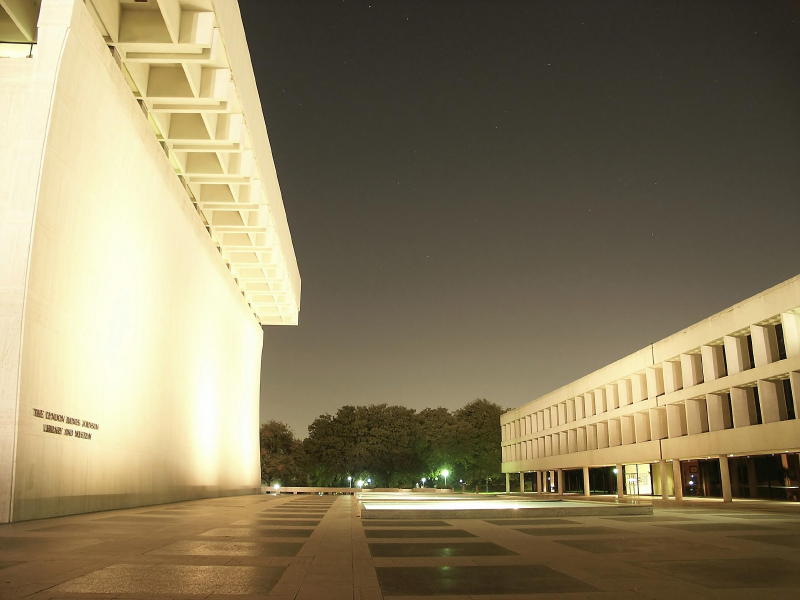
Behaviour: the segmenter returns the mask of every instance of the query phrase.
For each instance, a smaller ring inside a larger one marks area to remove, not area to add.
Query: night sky
[[[389,403],[456,408],[479,396],[513,408],[800,272],[800,2],[590,1],[517,2],[239,0],[303,282],[300,327],[266,327],[260,418],[286,421],[301,438],[314,417],[346,404]]]

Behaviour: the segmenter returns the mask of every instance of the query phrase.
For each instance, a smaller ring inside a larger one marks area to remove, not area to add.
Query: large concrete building
[[[297,324],[300,281],[237,0],[0,0],[0,255],[0,522],[259,490],[258,413],[262,325]]]
[[[659,495],[665,498],[702,497],[800,500],[800,275],[778,285],[509,412],[502,415],[502,469],[506,474],[507,489],[551,493]]]

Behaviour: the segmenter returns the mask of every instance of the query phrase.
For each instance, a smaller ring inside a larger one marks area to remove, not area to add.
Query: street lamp
[[[364,481],[360,479],[356,482],[356,486],[360,489],[361,487],[362,489],[364,485]]]
[[[348,488],[352,488],[352,476],[347,476],[348,486]]]
[[[444,486],[446,489],[447,485],[447,478],[450,474],[449,470],[447,469],[443,469],[441,472],[444,478]]]
[[[276,494],[279,494],[280,487],[281,487],[279,483],[275,483],[272,487]]]
[[[427,479],[426,477],[422,477],[421,482],[422,482],[422,486],[424,489]]]

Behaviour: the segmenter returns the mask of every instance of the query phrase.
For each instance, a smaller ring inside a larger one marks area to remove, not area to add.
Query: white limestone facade
[[[782,283],[502,415],[502,470],[506,473],[507,489],[545,492],[659,495],[663,497],[710,496],[730,500],[734,497],[791,500],[800,500],[800,342],[800,275]]]
[[[236,0],[5,0],[0,3],[0,155],[4,173],[0,183],[0,520],[4,522],[205,497],[259,492],[260,484],[258,437],[262,325],[297,324],[300,280],[247,46]]]

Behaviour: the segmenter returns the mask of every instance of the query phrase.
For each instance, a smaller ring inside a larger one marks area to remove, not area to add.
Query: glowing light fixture
[[[447,478],[450,474],[450,471],[447,469],[443,469],[441,472],[442,477],[443,475],[444,481],[444,485],[446,489],[447,486]]]

